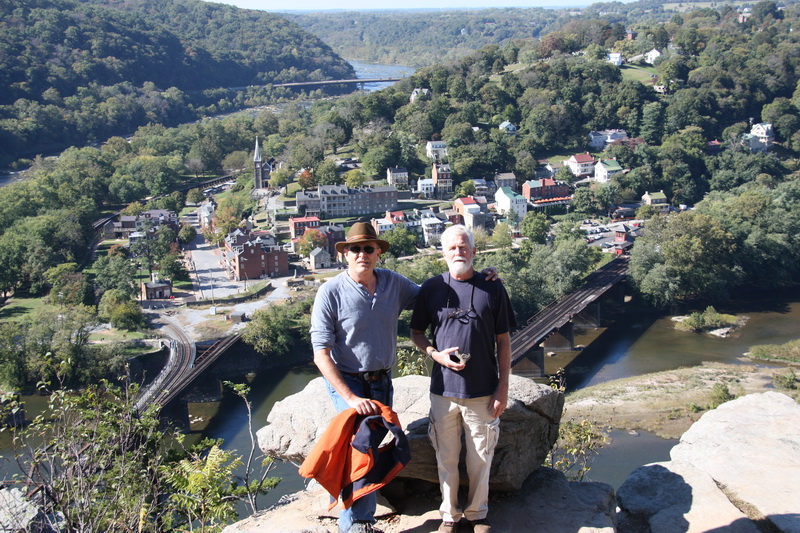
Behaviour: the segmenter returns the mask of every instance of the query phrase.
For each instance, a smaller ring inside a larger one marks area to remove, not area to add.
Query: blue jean
[[[387,406],[392,407],[393,389],[390,372],[376,382],[367,382],[358,377],[342,373],[342,377],[352,392],[360,397],[369,398],[380,402]],[[354,521],[375,523],[374,515],[377,505],[377,491],[357,499],[349,509],[342,509],[339,516],[339,530],[346,533]],[[351,408],[347,403],[326,380],[326,387],[335,409],[339,412]]]

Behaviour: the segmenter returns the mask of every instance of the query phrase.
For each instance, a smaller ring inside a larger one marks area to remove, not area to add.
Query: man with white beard
[[[494,450],[499,434],[499,418],[507,406],[510,365],[510,330],[517,325],[503,284],[487,282],[484,275],[473,270],[473,261],[476,251],[473,234],[463,225],[455,225],[443,232],[441,239],[443,253],[449,272],[430,279],[421,286],[410,324],[412,342],[434,360],[430,386],[431,400],[429,435],[436,451],[439,479],[442,496],[440,533],[455,533],[462,516],[470,522],[475,533],[488,533],[492,530],[487,521],[489,476]],[[469,479],[469,489],[465,507],[458,502],[461,432],[465,432],[466,468]],[[431,342],[424,332],[431,327]]]

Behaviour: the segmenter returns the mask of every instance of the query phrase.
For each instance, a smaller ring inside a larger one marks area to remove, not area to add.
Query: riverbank
[[[706,363],[694,367],[671,370],[605,382],[569,393],[566,398],[564,420],[589,419],[617,430],[647,431],[665,439],[677,439],[696,421],[711,408],[714,401],[713,389],[715,384],[725,384],[730,394],[736,397],[773,390],[773,376],[787,373],[785,367],[748,364]],[[800,391],[780,389],[780,392],[800,401]]]

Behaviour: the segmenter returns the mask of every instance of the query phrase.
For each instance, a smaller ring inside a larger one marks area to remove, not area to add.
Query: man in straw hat
[[[397,343],[397,324],[400,313],[405,309],[411,309],[419,291],[419,286],[398,273],[376,267],[381,255],[389,249],[390,243],[379,238],[373,226],[359,221],[350,228],[345,241],[336,244],[336,250],[345,255],[348,267],[346,271],[332,278],[320,287],[313,306],[310,331],[315,363],[325,379],[328,392],[338,412],[353,407],[359,415],[376,415],[381,412],[373,400],[392,406],[391,368],[396,362]],[[351,507],[340,512],[339,527],[341,533],[372,533],[377,499],[376,493],[357,499]],[[497,278],[494,269],[488,269],[491,279]]]

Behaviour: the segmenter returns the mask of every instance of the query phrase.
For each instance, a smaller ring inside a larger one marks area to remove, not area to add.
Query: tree
[[[326,159],[317,166],[314,172],[316,183],[320,185],[338,185],[341,181],[337,172],[335,163],[333,161]]]
[[[473,180],[469,179],[461,183],[456,190],[453,198],[461,198],[465,197],[474,196],[476,192],[475,184]]]
[[[48,417],[36,417],[25,430],[13,433],[20,469],[31,483],[42,486],[43,518],[54,529],[67,528],[72,531],[96,532],[118,530],[140,531],[143,525],[147,530],[156,529],[168,511],[158,503],[163,487],[158,470],[166,455],[160,452],[168,437],[160,431],[155,406],[139,414],[134,407],[135,388],[121,390],[105,380],[80,393],[66,390],[50,392]]]
[[[317,248],[327,249],[328,245],[327,237],[317,229],[308,228],[298,240],[298,252],[301,256],[308,257],[313,250]]]
[[[636,286],[648,300],[659,306],[667,305],[679,300],[702,299],[713,302],[727,298],[741,274],[736,264],[736,244],[731,234],[724,230],[718,221],[706,215],[692,212],[684,212],[674,216],[656,216],[651,219],[643,236],[638,239],[631,256],[631,275]]]
[[[550,224],[545,215],[541,213],[533,211],[529,211],[522,220],[520,233],[534,243],[538,244],[542,244],[546,243],[548,234],[550,229]]]
[[[390,247],[386,254],[395,257],[399,257],[413,255],[417,253],[416,243],[417,239],[415,235],[405,228],[398,227],[381,235],[381,238],[390,243]]]
[[[274,304],[254,312],[242,335],[244,341],[255,348],[261,354],[279,357],[288,354],[294,344],[295,334],[293,330],[293,315],[288,305]]]
[[[308,169],[304,169],[300,171],[297,177],[297,182],[299,186],[303,189],[311,189],[315,188],[318,184],[313,173]]]
[[[345,184],[350,188],[355,188],[362,187],[366,180],[364,173],[359,169],[352,169],[344,174]]]
[[[205,198],[202,192],[199,188],[194,188],[187,191],[186,201],[190,203],[197,204],[201,203]]]
[[[491,237],[491,241],[494,247],[501,249],[510,249],[512,244],[511,229],[507,223],[501,222],[495,225],[494,231]]]
[[[284,167],[285,168],[280,168],[271,172],[269,182],[269,186],[275,189],[279,189],[287,185],[291,180],[292,174],[289,169]]]
[[[197,231],[193,225],[189,224],[182,224],[178,234],[178,238],[182,243],[187,244],[193,242],[197,235]]]
[[[489,240],[489,236],[485,229],[481,226],[477,226],[472,229],[475,245],[478,251],[486,250]]]
[[[125,257],[115,255],[113,256],[100,256],[95,263],[96,278],[95,281],[100,289],[106,291],[114,289],[129,295],[135,294],[134,280],[136,271],[130,260]]]

